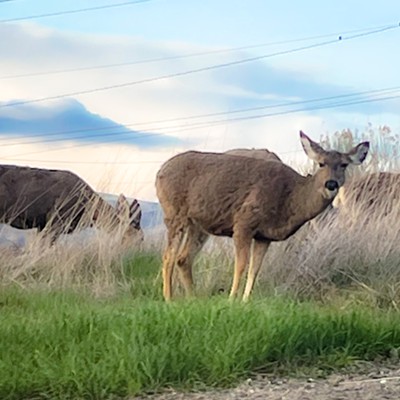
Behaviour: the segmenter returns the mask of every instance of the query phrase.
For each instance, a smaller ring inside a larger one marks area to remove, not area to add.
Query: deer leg
[[[172,281],[174,266],[175,266],[178,248],[184,238],[183,231],[168,230],[168,241],[163,256],[163,265],[162,269],[163,275],[163,295],[165,300],[168,301],[172,298]]]
[[[43,229],[38,228],[41,234],[41,237],[44,242],[45,243],[51,245],[49,246],[53,246],[62,233],[62,229],[58,226],[54,224],[54,220],[52,223],[47,223],[44,227]]]
[[[235,257],[234,274],[233,281],[230,294],[230,298],[234,298],[237,294],[239,288],[241,277],[247,265],[249,258],[251,247],[252,242],[252,238],[251,234],[246,234],[246,232],[240,231],[234,233],[233,237],[235,248]]]
[[[191,226],[187,233],[187,239],[180,248],[179,252],[177,255],[177,267],[179,268],[180,276],[181,281],[185,289],[187,295],[191,295],[193,290],[193,286],[192,265],[195,257],[202,247],[207,239],[208,235],[192,226]]]
[[[253,243],[249,266],[248,275],[243,297],[243,301],[247,301],[253,288],[256,279],[262,264],[264,257],[269,246],[271,242],[263,242],[255,240],[254,239]]]

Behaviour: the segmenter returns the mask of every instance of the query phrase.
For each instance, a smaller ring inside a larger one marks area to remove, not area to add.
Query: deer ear
[[[348,153],[348,157],[349,156],[352,163],[352,164],[357,165],[361,164],[365,159],[368,153],[370,144],[368,141],[359,144],[351,150]]]
[[[323,148],[318,144],[310,139],[303,131],[300,131],[300,139],[304,150],[307,156],[312,160],[318,163],[325,152]]]
[[[116,205],[115,207],[117,212],[121,217],[125,219],[129,218],[129,204],[126,198],[123,194],[120,194],[116,203]]]
[[[135,199],[133,199],[132,203],[129,208],[129,217],[131,221],[131,225],[136,229],[140,229],[140,225],[142,214],[141,208],[139,202]]]

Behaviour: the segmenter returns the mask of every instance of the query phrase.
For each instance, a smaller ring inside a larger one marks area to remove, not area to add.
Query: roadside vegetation
[[[173,387],[182,390],[190,390],[229,386],[255,374],[309,374],[319,377],[361,361],[386,363],[398,360],[400,345],[400,220],[395,207],[391,214],[377,213],[355,219],[334,210],[328,211],[304,227],[286,242],[272,244],[251,300],[248,304],[227,301],[232,274],[233,253],[230,240],[216,239],[207,243],[194,268],[197,293],[194,299],[184,299],[182,289],[177,288],[177,300],[167,305],[162,299],[161,258],[162,232],[137,249],[128,251],[120,246],[118,236],[96,232],[88,243],[84,239],[60,241],[51,247],[45,245],[40,237],[34,237],[24,251],[7,250],[0,255],[0,399],[119,399]],[[398,170],[399,161],[391,150],[399,145],[397,137],[385,127],[376,132],[371,129],[356,135],[346,131],[333,135],[328,143],[333,147],[350,146],[361,139],[372,140],[371,158],[362,173],[380,170]]]
[[[20,289],[9,289],[1,293],[0,336],[1,371],[0,378],[0,398],[5,399],[104,399],[125,397],[157,390],[172,386],[182,390],[231,385],[255,373],[278,373],[293,374],[307,367],[317,376],[349,365],[356,360],[374,360],[391,356],[400,348],[400,314],[392,310],[386,311],[353,304],[344,307],[276,298],[256,299],[249,303],[228,303],[226,299],[217,298],[189,300],[166,304],[159,298],[155,300],[140,296],[135,299],[127,295],[100,300],[77,294],[62,292],[57,293],[43,291],[27,292]]]

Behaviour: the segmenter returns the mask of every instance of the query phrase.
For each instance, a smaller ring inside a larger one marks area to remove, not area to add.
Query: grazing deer
[[[195,256],[201,248],[209,235],[228,236],[233,238],[235,249],[235,265],[230,297],[236,297],[241,277],[248,263],[249,267],[247,281],[242,299],[247,300],[251,292],[266,252],[271,242],[284,240],[295,233],[302,225],[319,214],[330,204],[345,180],[345,171],[348,164],[361,164],[368,154],[369,142],[363,142],[346,153],[326,151],[300,131],[301,142],[307,156],[318,163],[321,168],[312,176],[304,177],[282,162],[260,160],[250,157],[242,157],[221,153],[207,153],[191,151],[176,155],[165,163],[158,172],[156,179],[157,194],[164,213],[164,219],[168,232],[167,244],[163,257],[163,292],[165,300],[170,300],[172,295],[172,276],[175,263],[179,269],[181,281],[189,295],[192,291],[193,282],[192,273],[192,264]]]
[[[86,182],[70,171],[42,169],[9,165],[0,165],[0,222],[8,224],[15,228],[24,229],[36,228],[40,231],[46,232],[53,242],[63,233],[72,233],[79,225],[83,227],[93,225],[110,230],[121,228],[123,242],[127,244],[136,242],[142,239],[143,234],[140,227],[141,211],[139,203],[135,199],[130,206],[124,195],[120,194],[115,208],[100,197]]]

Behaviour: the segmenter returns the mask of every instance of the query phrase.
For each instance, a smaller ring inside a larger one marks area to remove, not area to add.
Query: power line
[[[218,125],[226,123],[236,122],[248,120],[265,118],[290,114],[301,112],[311,111],[341,107],[349,106],[382,101],[394,100],[400,98],[400,94],[396,95],[390,96],[385,97],[351,101],[322,105],[317,105],[312,107],[306,108],[301,108],[292,110],[280,111],[272,113],[260,114],[251,116],[226,119],[213,121],[209,123],[203,123],[204,125],[200,126],[200,123],[191,127],[196,129]]]
[[[18,157],[26,155],[30,155],[37,154],[46,153],[55,151],[66,150],[73,148],[76,148],[90,146],[97,146],[106,144],[110,144],[109,142],[103,143],[96,143],[94,144],[92,140],[91,142],[90,140],[86,143],[82,143],[69,146],[65,146],[51,149],[47,150],[43,150],[32,152],[15,155]],[[148,137],[157,136],[163,136],[163,134],[159,133],[148,133],[150,134],[135,136],[131,138],[136,139],[147,139]],[[3,159],[8,159],[12,161],[13,160],[8,157],[3,157]],[[112,136],[115,134],[113,133],[108,136]],[[65,139],[64,142],[69,140]],[[115,144],[118,141],[114,141]],[[121,139],[124,140],[124,138]]]
[[[341,35],[380,29],[388,27],[386,24],[381,26],[333,33],[279,41],[256,44],[230,48],[183,54],[174,56],[161,57],[139,60],[134,60],[125,62],[96,65],[45,71],[34,72],[19,74],[0,76],[0,80],[3,80],[38,76],[78,72],[94,70],[128,66],[162,62],[211,55],[220,54],[224,54],[232,52],[247,50],[271,46],[275,45],[279,45],[325,38]]]
[[[130,161],[114,161],[110,162],[104,161],[82,161],[60,160],[47,160],[39,159],[41,160],[27,159],[18,159],[12,158],[14,159],[7,159],[8,161],[29,162],[40,162],[51,163],[74,164],[78,164],[101,165],[122,165],[145,164],[156,164],[164,162],[166,160],[152,160]]]
[[[137,123],[121,124],[122,126],[111,125],[102,127],[77,129],[43,133],[34,135],[24,135],[24,139],[31,138],[45,138],[62,135],[71,134],[85,135],[89,132],[105,131],[112,129],[123,129],[123,131],[115,131],[111,133],[107,133],[105,136],[110,136],[114,134],[131,134],[133,131],[126,131],[126,127],[133,126],[137,127],[146,126],[145,131],[163,130],[168,129],[170,130],[182,127],[186,127],[187,125],[182,125],[163,127],[155,126],[158,124],[164,124],[168,123],[188,121],[196,119],[206,118],[257,111],[267,109],[281,108],[293,106],[304,105],[312,103],[324,102],[343,99],[374,95],[374,96],[392,93],[400,90],[400,86],[393,86],[393,87],[356,92],[326,97],[279,103],[262,106],[210,113],[193,115],[189,116],[152,121]],[[86,136],[73,136],[66,138],[60,138],[32,141],[28,141],[13,143],[6,143],[1,146],[4,147],[19,145],[24,145],[48,142],[53,142],[85,138]],[[91,136],[92,138],[104,136],[100,134]],[[0,138],[0,141],[5,140],[9,140],[9,138]],[[203,122],[207,125],[208,121]]]
[[[217,120],[204,122],[195,123],[183,125],[179,132],[196,129],[202,128],[206,128],[228,123],[240,122],[250,120],[259,119],[278,116],[302,112],[312,111],[326,109],[349,106],[382,101],[394,100],[400,98],[400,94],[396,95],[377,98],[373,98],[340,102],[329,104],[325,104],[317,105],[310,107],[305,107],[296,109],[277,111],[278,112],[259,114],[255,115],[231,118]]]
[[[152,0],[136,0],[132,1],[128,1],[120,3],[110,4],[100,6],[83,8],[79,9],[59,11],[57,12],[39,14],[22,17],[18,17],[14,18],[0,20],[0,23],[6,23],[34,19],[64,15],[69,14],[73,14],[83,12],[94,11],[113,8],[143,3],[151,1]],[[5,1],[11,1],[9,0],[2,0]]]
[[[93,143],[92,140],[108,137],[114,137],[117,141],[124,140],[123,137],[130,136],[128,139],[146,139],[149,137],[158,136],[162,136],[169,131],[175,132],[179,132],[217,126],[223,124],[270,117],[308,111],[340,107],[365,103],[395,99],[400,97],[400,95],[390,96],[378,98],[372,98],[361,100],[354,100],[345,102],[321,105],[316,105],[312,107],[304,108],[300,108],[292,110],[285,110],[272,113],[263,114],[211,121],[207,121],[189,124],[179,125],[160,129],[164,131],[163,133],[146,133],[143,131],[137,135],[132,135],[133,131],[112,132],[94,135],[89,137],[87,136],[79,136],[64,138],[47,139],[43,140],[28,142],[8,143],[3,145],[1,147],[56,142],[62,142],[85,139],[89,143]],[[39,152],[55,151],[73,147],[79,147],[82,145],[80,144]],[[117,134],[118,138],[115,137]]]
[[[104,133],[90,136],[84,135],[60,138],[56,138],[40,140],[27,142],[7,143],[1,146],[4,147],[15,146],[37,144],[42,143],[63,142],[77,140],[85,139],[89,141],[96,139],[107,137],[115,137],[116,135],[121,136],[130,135],[135,134],[128,139],[137,139],[146,138],[154,136],[159,136],[163,135],[162,133],[140,132],[136,134],[134,131],[128,131],[126,130]]]
[[[265,118],[296,113],[317,110],[327,109],[340,107],[374,102],[381,101],[392,100],[400,98],[400,93],[399,95],[389,96],[378,98],[350,101],[340,103],[336,103],[324,105],[318,105],[313,107],[296,109],[256,115],[244,117],[233,118],[199,123],[189,124],[189,126],[183,124],[183,128],[177,131],[175,128],[174,132],[179,132],[198,129],[202,129],[223,124],[239,122],[249,120]],[[43,150],[15,155],[15,157],[20,157],[26,155],[30,155],[63,150],[80,147],[90,146],[94,146],[93,142],[78,144],[65,147],[61,147],[47,150]],[[158,133],[152,133],[154,134],[143,135],[133,138],[146,138],[150,136],[161,136],[164,134]],[[7,160],[13,161],[13,159],[8,157],[2,157]],[[122,133],[119,135],[123,135],[126,133]],[[67,139],[63,141],[69,140]]]
[[[235,61],[228,62],[185,71],[146,79],[107,86],[63,94],[27,100],[14,102],[0,105],[0,108],[29,104],[68,97],[77,96],[114,89],[126,87],[146,83],[188,75],[201,72],[230,67],[274,57],[276,56],[289,54],[325,46],[336,43],[341,41],[350,40],[375,34],[399,28],[399,24],[394,25],[390,25],[383,28],[369,31],[344,38],[341,36],[335,40],[331,40],[291,49],[242,59]]]

